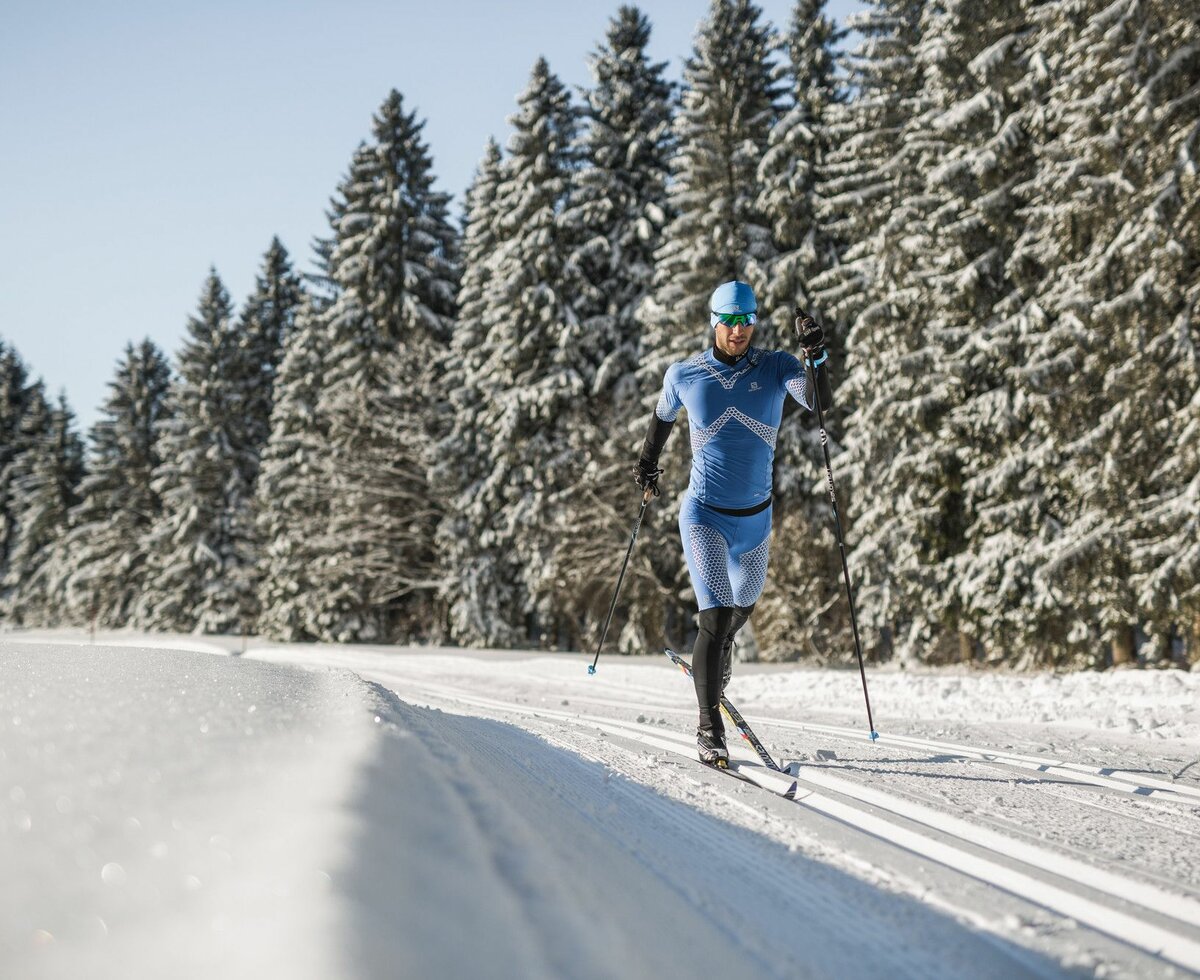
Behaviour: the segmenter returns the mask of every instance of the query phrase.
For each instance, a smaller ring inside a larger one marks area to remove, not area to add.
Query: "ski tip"
[[[597,665],[593,664],[588,666],[588,674],[593,676],[596,672],[596,666]]]
[[[878,731],[872,730],[869,735],[869,739],[872,741],[878,740],[879,736]]]

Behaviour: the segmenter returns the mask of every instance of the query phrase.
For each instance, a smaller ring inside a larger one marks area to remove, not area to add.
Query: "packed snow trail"
[[[188,653],[79,647],[31,646],[0,641],[0,829],[0,862],[7,884],[0,892],[0,975],[10,977],[222,976],[233,963],[237,975],[334,976],[338,969],[337,949],[308,938],[334,929],[336,908],[327,900],[334,870],[353,831],[352,815],[343,807],[371,745],[370,716],[349,706],[362,684],[349,672],[313,671]]]
[[[0,974],[20,977],[465,975],[527,977],[691,974],[805,976],[877,974],[1015,976],[1046,971],[1039,957],[973,933],[950,917],[917,902],[879,895],[870,885],[663,796],[512,725],[414,707],[345,670],[301,668],[190,652],[5,643],[2,648],[4,815],[1,859],[9,878],[0,910]]]
[[[288,975],[386,976],[412,972],[514,976],[639,976],[735,970],[763,976],[1175,975],[1200,946],[1198,841],[1200,837],[1200,742],[1190,738],[1139,739],[1033,726],[950,727],[942,715],[947,679],[906,678],[935,692],[875,747],[830,710],[788,711],[780,686],[837,687],[847,679],[813,671],[738,671],[731,693],[778,758],[800,760],[796,803],[699,767],[689,756],[690,690],[674,666],[616,659],[588,678],[582,657],[353,647],[252,645],[242,657],[1,643],[0,720],[27,715],[0,740],[0,771],[17,773],[24,799],[0,796],[3,858],[36,898],[0,918],[0,974],[52,976],[87,957],[90,975],[121,976],[121,963],[200,963],[192,975],[247,975],[265,963]],[[188,849],[151,841],[151,856],[110,857],[96,842],[125,840],[127,815],[168,811],[220,857],[204,879]],[[1195,677],[1154,679],[1155,727],[1190,736]],[[183,645],[216,653],[238,652],[237,640],[121,637],[121,642]],[[89,797],[72,779],[110,770],[124,773],[107,795]],[[67,813],[92,826],[90,845],[80,848],[55,802],[75,794]],[[1119,691],[1107,702],[1095,695],[1083,724],[1101,724],[1129,694]],[[160,782],[137,778],[139,752]],[[60,934],[33,919],[58,915]]]

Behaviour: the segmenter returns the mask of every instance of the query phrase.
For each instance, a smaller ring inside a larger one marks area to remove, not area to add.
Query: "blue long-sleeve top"
[[[771,498],[774,451],[785,399],[789,394],[807,409],[813,409],[807,373],[798,358],[784,351],[768,351],[752,347],[732,365],[725,362],[711,349],[669,367],[643,452],[655,461],[681,408],[687,411],[693,457],[689,490],[699,501],[721,509],[740,510],[762,506]],[[825,408],[828,388],[824,377],[818,377]]]

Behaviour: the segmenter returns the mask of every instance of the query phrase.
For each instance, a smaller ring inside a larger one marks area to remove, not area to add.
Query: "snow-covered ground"
[[[878,743],[868,742],[858,672],[739,665],[729,693],[792,776],[767,773],[742,749],[743,771],[787,796],[703,768],[693,761],[691,684],[665,659],[605,657],[592,677],[580,655],[264,644],[190,637],[7,634],[0,649],[0,977],[107,977],[676,976],[1164,976],[1200,974],[1200,673],[1124,671],[1074,675],[869,671]]]

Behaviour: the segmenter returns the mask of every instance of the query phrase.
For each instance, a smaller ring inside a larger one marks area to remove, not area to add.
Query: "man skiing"
[[[753,348],[750,343],[757,317],[757,301],[750,285],[736,280],[719,285],[709,301],[714,342],[710,350],[669,366],[634,475],[640,488],[658,493],[659,457],[681,408],[687,410],[693,459],[688,490],[683,498],[679,521],[681,539],[699,609],[699,629],[692,652],[692,666],[699,711],[697,742],[700,761],[725,768],[729,760],[719,702],[731,674],[733,640],[748,620],[765,584],[772,509],[772,472],[775,444],[786,395],[790,394],[807,409],[813,408],[805,366],[791,353]],[[814,369],[823,409],[831,405],[822,330],[811,319],[801,316],[796,323],[806,325],[799,341]]]

